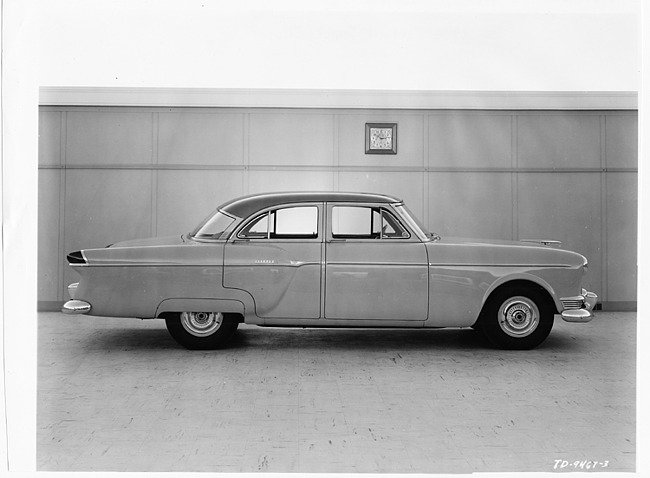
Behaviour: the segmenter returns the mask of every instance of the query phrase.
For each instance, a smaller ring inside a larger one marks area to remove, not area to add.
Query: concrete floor
[[[37,467],[43,471],[381,472],[462,473],[508,471],[553,471],[566,463],[564,470],[575,471],[574,461],[595,460],[602,471],[635,471],[635,367],[636,313],[600,312],[590,324],[566,324],[558,318],[550,338],[536,350],[524,352],[492,351],[473,330],[369,330],[268,329],[242,325],[228,350],[195,353],[178,347],[169,336],[162,321],[64,316],[59,313],[39,313]]]

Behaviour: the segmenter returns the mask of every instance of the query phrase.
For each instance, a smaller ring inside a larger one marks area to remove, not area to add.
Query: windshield
[[[229,226],[235,221],[234,217],[228,215],[221,211],[218,211],[207,218],[191,233],[191,236],[195,238],[203,238],[220,239],[224,232],[227,231]]]

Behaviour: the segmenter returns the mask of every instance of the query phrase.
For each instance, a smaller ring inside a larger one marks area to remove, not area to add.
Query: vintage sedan
[[[164,319],[172,338],[188,349],[210,349],[224,346],[241,322],[261,326],[434,328],[470,326],[482,332],[493,346],[509,349],[531,349],[542,343],[550,333],[556,313],[569,322],[590,322],[598,297],[580,287],[588,262],[581,254],[560,249],[555,241],[484,242],[444,238],[428,231],[399,198],[379,194],[316,192],[308,193],[274,193],[245,196],[225,203],[188,234],[121,242],[102,248],[76,251],[67,255],[69,263],[81,276],[80,281],[68,287],[72,299],[64,304],[63,313],[102,316]]]

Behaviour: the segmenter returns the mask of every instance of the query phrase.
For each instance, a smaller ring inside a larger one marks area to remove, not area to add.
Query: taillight
[[[71,264],[86,264],[86,260],[84,256],[83,255],[82,251],[76,251],[67,255],[68,262]]]

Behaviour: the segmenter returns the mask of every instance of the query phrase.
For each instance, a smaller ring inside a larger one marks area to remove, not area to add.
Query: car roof
[[[279,205],[304,202],[361,202],[384,203],[399,203],[403,201],[398,198],[386,195],[370,193],[330,192],[278,192],[272,193],[256,194],[242,197],[235,199],[223,204],[219,209],[229,214],[239,217],[244,218],[259,210]]]

